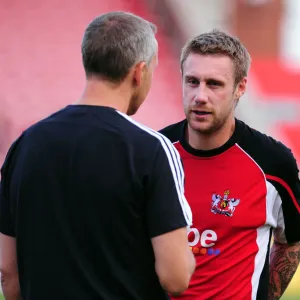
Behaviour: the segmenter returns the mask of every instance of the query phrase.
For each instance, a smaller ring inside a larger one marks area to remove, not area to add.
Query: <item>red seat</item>
[[[265,58],[261,59],[253,59],[251,70],[251,74],[254,76],[256,87],[263,95],[264,100],[269,101],[283,101],[283,99],[287,99],[299,102],[300,105],[300,70],[294,70],[290,69],[286,66],[278,59],[270,59]]]
[[[105,1],[91,0],[87,2],[83,0],[59,0],[47,1],[31,0],[29,4],[19,0],[2,4],[0,12],[1,25],[0,32],[2,42],[0,52],[0,79],[1,83],[0,104],[2,108],[4,101],[14,126],[12,140],[16,137],[22,129],[62,107],[77,100],[83,91],[85,78],[81,62],[80,45],[85,27],[96,15],[113,10],[131,11],[147,18],[155,22],[156,17],[150,14],[143,0],[109,0]],[[154,84],[147,101],[135,118],[140,121],[156,129],[181,119],[183,115],[181,104],[181,95],[179,65],[179,61],[172,51],[172,47],[160,24],[158,24],[159,58],[159,64],[154,77]]]

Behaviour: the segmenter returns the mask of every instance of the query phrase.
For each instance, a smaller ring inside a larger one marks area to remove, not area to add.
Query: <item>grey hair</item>
[[[144,19],[131,13],[118,11],[104,14],[97,17],[89,24],[85,31],[83,38],[81,47],[83,64],[85,71],[87,77],[94,76],[116,82],[122,81],[127,75],[130,69],[137,63],[141,62],[150,63],[152,58],[157,52],[157,43],[155,36],[157,30],[155,25]]]

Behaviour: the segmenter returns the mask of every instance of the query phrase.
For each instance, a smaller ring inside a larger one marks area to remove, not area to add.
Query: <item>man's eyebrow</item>
[[[205,77],[204,75],[203,80],[207,82],[208,81],[212,81],[220,83],[224,83],[224,80],[218,77],[218,78],[211,76],[209,76]],[[194,74],[186,74],[185,73],[184,78],[189,79],[195,79],[200,80],[200,76],[198,76]]]

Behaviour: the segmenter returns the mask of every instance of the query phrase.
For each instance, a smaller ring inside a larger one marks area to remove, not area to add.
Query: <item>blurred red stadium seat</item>
[[[300,70],[293,70],[284,65],[280,60],[276,59],[269,59],[265,58],[259,59],[255,58],[252,62],[251,72],[254,76],[258,86],[257,87],[260,92],[265,96],[264,99],[266,101],[281,101],[285,98],[288,98],[289,100],[296,101],[300,103]]]
[[[0,104],[6,103],[8,113],[14,125],[13,132],[13,139],[25,128],[31,124],[68,104],[76,101],[83,91],[85,78],[81,63],[80,44],[85,27],[96,16],[107,11],[116,10],[130,11],[147,18],[156,23],[156,16],[151,14],[142,0],[111,0],[105,1],[63,0],[44,1],[33,0],[28,3],[20,0],[10,2],[4,1],[0,6],[0,16],[1,20],[0,33],[2,40],[0,52],[0,79],[1,83]],[[146,102],[135,118],[149,126],[158,129],[170,123],[180,120],[183,116],[183,111],[181,105],[181,94],[179,64],[178,57],[174,56],[171,44],[160,25],[158,23],[159,59],[159,64],[154,77],[153,87]]]
[[[279,60],[263,58],[264,59],[253,59],[251,72],[255,79],[255,87],[262,97],[263,101],[269,102],[269,106],[276,102],[286,102],[287,105],[292,102],[297,104],[299,113],[300,111],[300,70],[289,68]],[[275,126],[274,130],[278,132],[281,138],[280,139],[290,148],[291,148],[299,164],[300,162],[300,117],[299,120],[292,120],[289,122],[278,122]]]

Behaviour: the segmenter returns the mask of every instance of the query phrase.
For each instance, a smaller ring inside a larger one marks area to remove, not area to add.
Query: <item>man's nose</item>
[[[197,90],[193,100],[194,100],[196,105],[199,105],[207,103],[208,99],[208,96],[207,89],[204,84],[200,84]]]

